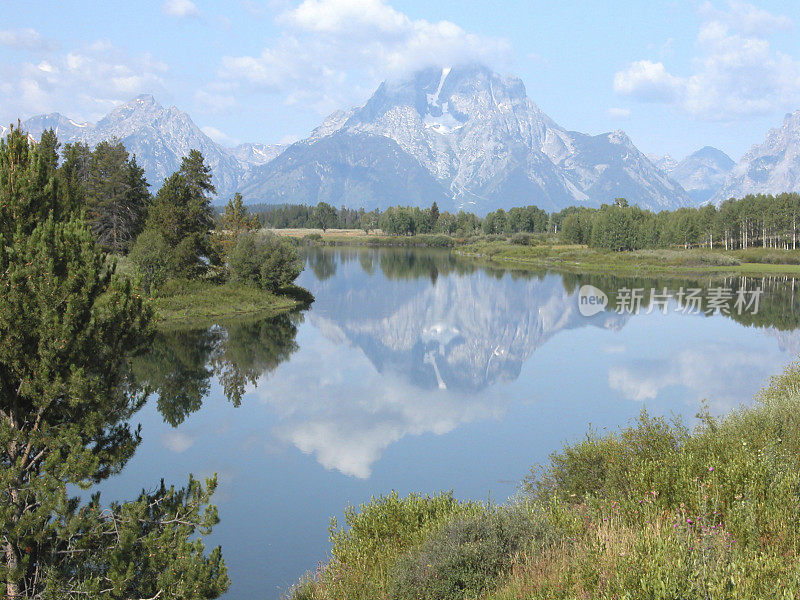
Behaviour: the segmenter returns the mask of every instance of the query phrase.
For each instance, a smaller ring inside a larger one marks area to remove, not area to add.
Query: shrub
[[[323,239],[322,235],[318,233],[311,233],[305,235],[301,238],[300,242],[305,245],[314,245],[319,242]]]
[[[530,233],[520,232],[512,235],[510,239],[510,243],[517,245],[534,245],[534,236]]]
[[[483,513],[460,518],[447,524],[421,544],[401,557],[395,565],[390,597],[400,600],[459,600],[476,597],[496,584],[500,578],[509,572],[520,553],[529,549],[534,542],[551,542],[551,529],[544,521],[536,518],[521,506],[490,508]]]
[[[289,242],[273,234],[256,234],[248,233],[240,236],[229,258],[229,268],[233,280],[257,286],[264,290],[275,291],[292,283],[299,275],[302,270],[303,266],[299,259],[296,248]]]
[[[482,513],[483,507],[477,503],[459,503],[451,493],[443,493],[432,496],[413,494],[401,499],[395,491],[387,496],[381,496],[357,507],[351,506],[345,510],[346,528],[340,528],[334,519],[331,524],[332,560],[319,579],[327,598],[346,598],[350,600],[373,600],[384,597],[390,582],[390,570],[397,557],[455,518]]]
[[[139,235],[129,254],[129,259],[134,265],[137,273],[140,277],[145,293],[151,294],[161,287],[172,272],[174,259],[173,252],[166,240],[160,232],[152,229],[147,229]]]

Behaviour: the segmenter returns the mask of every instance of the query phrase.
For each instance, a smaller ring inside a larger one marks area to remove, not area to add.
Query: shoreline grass
[[[800,276],[800,267],[796,264],[784,264],[773,262],[744,262],[740,256],[752,259],[757,257],[751,253],[702,250],[694,249],[666,249],[614,252],[573,245],[537,245],[533,246],[515,245],[505,241],[474,242],[453,250],[460,256],[483,259],[498,264],[520,268],[549,269],[589,273],[618,273],[636,275],[656,274],[661,275],[743,274],[754,275],[792,274]],[[784,260],[800,259],[800,253],[785,252]],[[774,251],[770,256],[774,259],[778,252]]]
[[[332,559],[290,591],[290,600],[581,600],[726,600],[800,597],[800,468],[800,367],[795,363],[757,395],[756,403],[716,419],[703,410],[693,430],[676,418],[649,417],[644,410],[637,421],[617,431],[601,435],[595,432],[553,454],[548,464],[533,470],[523,483],[519,497],[502,506],[454,501],[451,494],[400,498],[394,493],[345,510],[347,528],[331,527]]]
[[[283,294],[275,294],[247,285],[231,283],[219,284],[195,281],[169,281],[151,301],[156,313],[156,324],[160,327],[183,323],[208,322],[213,320],[258,314],[269,316],[300,308],[309,302],[308,296],[304,297],[298,288],[285,290]]]

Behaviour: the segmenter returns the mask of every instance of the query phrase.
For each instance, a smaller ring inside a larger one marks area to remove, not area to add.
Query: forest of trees
[[[260,228],[260,221],[249,212],[240,194],[230,200],[220,216],[210,204],[216,194],[210,169],[199,151],[191,149],[178,170],[167,178],[155,195],[151,195],[143,170],[118,140],[101,142],[93,150],[83,143],[66,144],[62,149],[54,132],[47,129],[35,145],[37,154],[48,168],[71,210],[83,214],[100,248],[115,255],[129,255],[145,293],[154,293],[169,279],[201,279],[216,283],[231,279],[274,291],[293,282],[302,268],[296,250],[288,241],[270,235],[254,233]],[[234,256],[246,256],[248,261],[232,260]]]
[[[719,208],[712,205],[655,213],[632,206],[622,199],[598,209],[572,208],[550,216],[555,228],[560,226],[561,237],[567,242],[614,250],[630,250],[676,246],[685,248],[704,247],[711,249],[747,249],[752,247],[797,249],[800,208],[800,194],[786,193],[777,196],[763,195],[749,195],[742,199],[730,199],[722,203]]]
[[[629,204],[623,197],[599,208],[571,207],[550,214],[535,206],[496,210],[481,218],[472,213],[461,211],[455,214],[440,212],[435,202],[430,208],[408,207],[391,207],[382,212],[347,209],[343,207],[338,210],[324,203],[311,207],[302,205],[258,206],[255,211],[264,226],[275,228],[319,228],[360,229],[366,232],[379,229],[386,235],[443,234],[460,237],[479,235],[509,235],[520,233],[557,235],[562,242],[620,251],[650,248],[680,247],[684,248],[703,247],[711,249],[746,249],[755,247],[797,249],[800,224],[800,194],[785,193],[777,196],[765,195],[749,195],[742,199],[729,199],[717,207],[710,205],[655,213]]]

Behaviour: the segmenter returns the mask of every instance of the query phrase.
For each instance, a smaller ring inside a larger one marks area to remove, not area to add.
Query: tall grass
[[[347,528],[332,530],[333,561],[294,591],[294,599],[487,599],[709,600],[800,598],[800,367],[794,364],[761,391],[754,406],[738,409],[722,419],[701,413],[698,426],[691,430],[679,420],[642,415],[633,424],[607,436],[594,433],[552,455],[548,464],[532,471],[522,484],[523,496],[505,507],[458,503],[449,495],[380,498],[347,513]]]

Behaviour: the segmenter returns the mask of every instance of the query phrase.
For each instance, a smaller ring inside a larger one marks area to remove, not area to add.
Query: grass
[[[152,303],[156,311],[157,322],[161,325],[190,321],[195,322],[207,322],[214,319],[261,313],[268,315],[294,309],[308,302],[308,298],[303,296],[299,288],[286,290],[280,295],[264,291],[252,286],[242,284],[228,283],[222,285],[199,281],[172,280],[168,282],[153,299]]]
[[[548,464],[533,470],[523,483],[519,499],[502,506],[455,502],[450,495],[379,498],[347,512],[347,528],[332,527],[333,560],[298,585],[289,596],[294,600],[374,599],[531,600],[724,600],[800,598],[800,366],[794,364],[759,394],[755,405],[737,410],[720,420],[702,412],[694,430],[675,419],[652,418],[643,412],[637,422],[605,436],[590,431],[585,438],[552,455]]]
[[[521,245],[502,240],[476,242],[456,248],[456,252],[463,256],[480,258],[500,264],[522,268],[549,268],[559,270],[602,273],[607,272],[634,274],[670,274],[733,273],[760,274],[791,273],[800,275],[800,266],[792,264],[780,264],[800,259],[800,252],[776,251],[766,254],[751,252],[731,252],[694,249],[667,249],[614,252],[574,245],[543,244],[539,245]],[[754,262],[769,257],[771,262]]]

